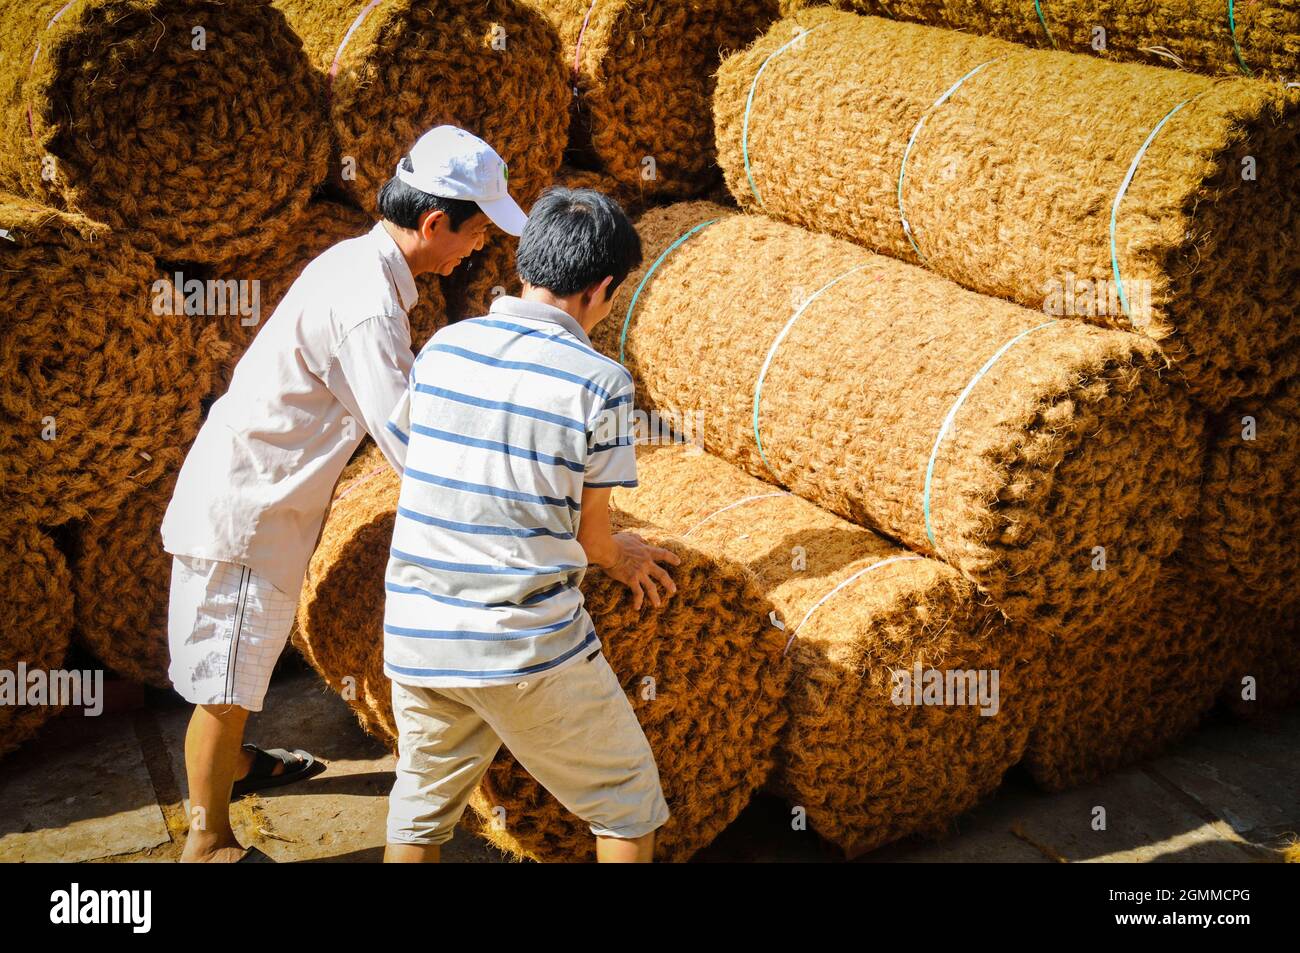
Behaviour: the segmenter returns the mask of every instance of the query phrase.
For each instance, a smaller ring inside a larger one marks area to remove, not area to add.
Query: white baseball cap
[[[507,164],[493,148],[480,138],[456,126],[440,125],[423,134],[397,166],[396,176],[407,185],[432,195],[475,202],[489,219],[508,234],[519,237],[528,217],[509,195],[507,186],[508,174]],[[410,158],[412,170],[404,168],[405,158]]]

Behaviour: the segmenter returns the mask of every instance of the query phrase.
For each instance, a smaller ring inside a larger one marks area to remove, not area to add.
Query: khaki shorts
[[[393,708],[399,739],[396,781],[390,797],[387,836],[389,843],[431,845],[448,842],[473,792],[503,743],[523,768],[597,836],[637,838],[662,826],[669,816],[654,757],[632,707],[602,652],[590,660],[569,665],[545,676],[497,686],[429,688],[392,683]]]

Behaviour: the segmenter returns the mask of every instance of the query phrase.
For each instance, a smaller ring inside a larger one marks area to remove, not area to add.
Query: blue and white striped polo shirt
[[[595,351],[582,327],[566,311],[506,295],[496,300],[487,316],[461,321],[437,331],[414,360],[407,391],[387,424],[408,447],[386,577],[385,672],[395,682],[427,686],[476,686],[506,684],[584,660],[601,646],[579,588],[588,564],[577,535],[583,486],[636,486],[637,478],[631,422],[634,384],[625,367]]]

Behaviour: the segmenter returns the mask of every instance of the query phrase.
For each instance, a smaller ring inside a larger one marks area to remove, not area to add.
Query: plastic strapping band
[[[914,144],[922,129],[926,120],[933,111],[944,104],[966,80],[993,62],[1001,57],[995,58],[980,64],[959,79],[923,113],[916,125],[908,141],[900,167],[898,183],[898,206],[901,223],[905,234],[919,259],[926,260],[913,237],[913,231],[905,212],[903,197],[905,174],[907,162]]]
[[[578,35],[575,45],[575,52],[572,72],[573,76],[573,88],[575,95],[579,93],[580,55],[582,41],[590,19],[598,0],[593,0],[585,16]]]
[[[845,587],[863,575],[874,570],[896,562],[918,560],[926,558],[919,555],[892,556],[872,564],[854,573],[838,584],[811,607],[791,633],[782,655],[788,652],[797,634],[815,611],[824,603]]]
[[[694,234],[717,220],[713,219],[696,225],[672,242],[650,267],[642,278],[633,296],[628,308],[620,337],[619,362],[624,363],[625,345],[631,318],[637,302],[643,289],[653,274],[670,253]]]
[[[332,83],[339,69],[343,52],[350,39],[371,11],[383,1],[381,0],[371,0],[368,4],[364,7],[354,20],[345,35],[337,50],[327,74],[327,87],[332,91]]]
[[[385,465],[377,467],[354,481],[335,497],[331,504],[331,508],[353,491],[390,467],[386,464]]]
[[[824,292],[842,280],[867,267],[865,263],[851,269],[832,279],[807,298],[796,310],[776,337],[769,349],[756,381],[753,403],[753,428],[759,454],[767,468],[774,471],[766,457],[761,438],[759,424],[760,404],[763,381],[778,348],[794,324],[812,302]]]
[[[53,15],[47,23],[45,30],[47,31],[54,26],[69,8],[75,4],[78,0],[68,0],[69,1]],[[35,143],[34,120],[33,111],[30,101],[27,105],[27,114],[30,135]],[[42,48],[39,38],[29,65],[29,78],[34,68]]]
[[[766,67],[771,60],[789,47],[827,24],[822,23],[798,34],[768,56],[760,66],[754,77],[747,97],[742,124],[742,154],[744,166],[750,187],[759,205],[763,206],[763,201],[756,188],[751,169],[747,143],[750,113],[758,81]]]
[[[1237,37],[1236,33],[1235,18],[1235,0],[1227,0],[1227,10],[1228,22],[1232,39],[1234,51],[1239,65],[1244,73],[1249,76],[1254,74],[1244,61]]]
[[[950,428],[957,413],[978,381],[986,374],[996,361],[1020,340],[1033,332],[1057,323],[1056,318],[1020,332],[1000,347],[980,369],[962,391],[948,412],[942,424],[933,446],[927,466],[924,487],[923,507],[926,533],[932,548],[937,555],[938,548],[933,529],[931,509],[931,495],[934,467],[940,445]]]
[[[682,534],[683,538],[689,535],[715,517],[733,508],[755,501],[768,498],[781,497],[790,495],[789,491],[777,491],[769,493],[752,495],[733,502],[712,513]]]
[[[1057,44],[1048,27],[1040,4],[1040,0],[1034,0],[1035,9],[1044,31],[1052,45],[1053,49],[1058,49]]]
[[[1168,120],[1192,100],[1199,97],[1195,96],[1181,102],[1166,113],[1150,133],[1134,158],[1120,187],[1113,203],[1110,219],[1110,247],[1112,259],[1112,270],[1122,308],[1125,315],[1132,322],[1132,317],[1119,266],[1116,236],[1118,211],[1123,198],[1134,177],[1139,164],[1148,148]]]

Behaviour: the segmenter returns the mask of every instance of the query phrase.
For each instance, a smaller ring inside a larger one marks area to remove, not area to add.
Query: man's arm
[[[638,536],[629,532],[613,534],[609,514],[609,500],[613,488],[585,486],[582,494],[581,515],[577,538],[587,556],[588,562],[604,570],[606,574],[624,584],[633,592],[633,610],[641,610],[644,595],[648,593],[652,605],[659,607],[662,601],[657,583],[664,588],[666,598],[676,593],[676,586],[667,571],[659,565],[660,561],[678,565],[681,559],[669,550],[648,544]]]
[[[403,426],[402,419],[409,411],[408,383],[414,359],[408,342],[390,316],[376,316],[353,327],[340,343],[328,368],[325,380],[326,385],[373,438],[395,470],[401,475],[405,466],[409,419]]]

